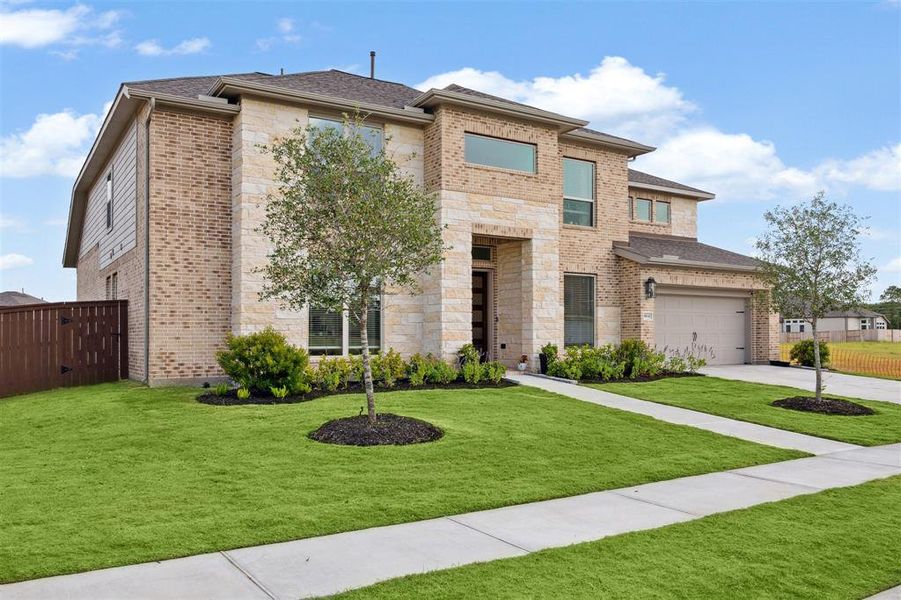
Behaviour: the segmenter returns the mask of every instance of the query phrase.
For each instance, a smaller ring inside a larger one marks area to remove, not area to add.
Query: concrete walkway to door
[[[749,441],[782,448],[798,450],[816,455],[858,448],[858,446],[850,444],[731,419],[691,410],[623,396],[557,380],[525,374],[512,374],[508,373],[508,379],[524,384],[577,399],[613,408],[641,414],[671,423],[690,426]]]
[[[701,372],[711,376],[774,385],[781,385],[813,391],[815,386],[815,374],[814,370],[789,367],[779,367],[764,365],[719,365],[702,368]],[[901,404],[901,381],[891,380],[829,372],[823,372],[824,393],[868,400],[882,401]]]
[[[474,563],[526,555],[539,550],[595,540],[619,534],[650,529],[838,487],[850,486],[901,474],[901,443],[888,446],[861,448],[817,456],[630,487],[429,520],[169,560],[1,585],[0,596],[3,600],[41,600],[54,597],[70,600],[154,600],[214,598],[276,600],[315,597],[366,586],[383,580]]]

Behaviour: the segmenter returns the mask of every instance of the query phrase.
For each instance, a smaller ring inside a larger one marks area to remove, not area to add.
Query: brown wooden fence
[[[819,331],[816,336],[819,340],[833,343],[850,342],[873,342],[877,341],[894,342],[896,343],[901,342],[901,330],[897,329],[884,330],[880,329],[872,329],[868,330],[853,330]],[[813,338],[810,330],[803,332],[780,332],[780,339],[781,343],[795,343],[799,341]]]
[[[127,300],[39,304],[9,307],[0,307],[0,397],[60,387],[84,385],[128,378]]]

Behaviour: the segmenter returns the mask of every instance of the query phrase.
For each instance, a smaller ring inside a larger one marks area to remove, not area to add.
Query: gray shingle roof
[[[630,183],[634,183],[666,187],[683,190],[687,192],[711,195],[711,193],[673,181],[632,169],[629,169],[628,178]]]
[[[34,304],[46,303],[45,300],[17,291],[5,291],[0,293],[0,306],[18,306]]]
[[[403,84],[356,75],[336,70],[328,70],[279,75],[271,75],[263,73],[250,73],[216,76],[209,76],[130,82],[125,85],[139,89],[155,92],[167,93],[190,98],[196,98],[198,94],[205,94],[220,77],[225,77],[263,83],[289,90],[313,93],[364,103],[400,108],[411,103],[421,92]]]
[[[694,263],[705,263],[727,267],[753,268],[759,265],[758,261],[754,258],[699,242],[694,238],[647,234],[630,233],[628,244],[621,242],[615,242],[614,246],[651,261],[658,261],[662,259],[668,261],[680,261]]]
[[[867,318],[884,317],[884,315],[865,308],[836,311],[830,311],[824,314],[825,318],[842,318],[846,317],[857,318]]]

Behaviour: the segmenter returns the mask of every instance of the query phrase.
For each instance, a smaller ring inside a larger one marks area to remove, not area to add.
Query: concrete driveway
[[[813,391],[815,384],[815,371],[806,369],[757,365],[719,365],[702,368],[701,372],[708,375],[722,378],[777,385],[783,385]],[[823,371],[824,392],[829,394],[901,404],[901,381],[890,380],[834,373]]]

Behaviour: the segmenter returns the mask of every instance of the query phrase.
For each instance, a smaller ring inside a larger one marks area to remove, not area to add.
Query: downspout
[[[150,363],[150,242],[150,127],[152,114],[155,108],[155,98],[151,97],[148,102],[149,108],[145,124],[145,180],[144,184],[145,202],[145,239],[144,258],[145,262],[144,275],[144,363],[145,383],[150,385],[150,376],[149,371]]]

